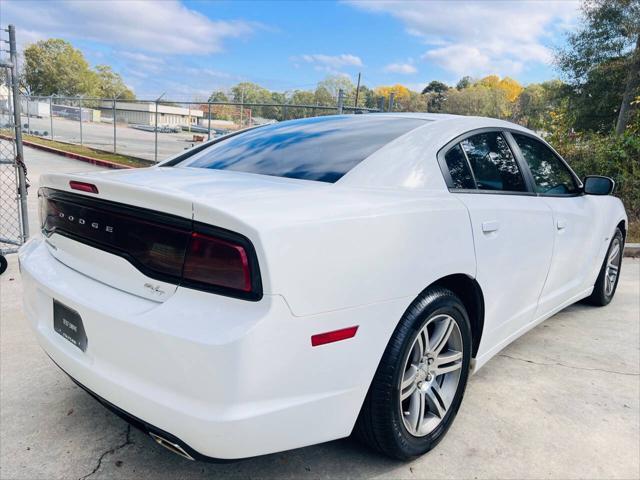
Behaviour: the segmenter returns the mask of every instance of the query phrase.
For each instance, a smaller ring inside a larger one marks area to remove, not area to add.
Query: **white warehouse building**
[[[151,126],[155,125],[156,113],[156,103],[116,102],[116,121],[132,124],[150,125]],[[159,104],[157,118],[158,125],[198,125],[198,119],[203,117],[204,112],[194,108],[191,109],[182,107]],[[103,102],[101,109],[104,117],[112,118],[113,104],[110,102]]]

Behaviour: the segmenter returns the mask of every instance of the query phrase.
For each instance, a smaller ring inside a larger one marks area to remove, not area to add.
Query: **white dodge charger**
[[[306,118],[243,131],[208,142],[151,168],[69,175],[45,174],[39,194],[42,236],[29,241],[20,252],[26,315],[43,349],[64,372],[99,400],[171,450],[189,459],[236,459],[285,450],[349,436],[353,432],[378,451],[403,460],[426,453],[442,439],[460,407],[468,377],[514,339],[578,299],[602,306],[611,302],[618,281],[627,219],[610,178],[590,176],[581,181],[550,145],[525,128],[495,119],[427,114],[370,114]]]

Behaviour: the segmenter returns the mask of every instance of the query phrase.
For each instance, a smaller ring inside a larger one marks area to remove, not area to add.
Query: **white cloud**
[[[175,0],[115,0],[110,2],[69,0],[58,2],[9,1],[3,0],[3,17],[18,28],[32,32],[31,37],[48,36],[70,37],[101,42],[107,45],[123,45],[130,49],[169,54],[211,54],[222,50],[224,41],[231,38],[245,37],[255,30],[256,24],[242,21],[213,20]]]
[[[303,62],[313,64],[315,69],[320,71],[324,71],[332,73],[340,74],[339,69],[345,67],[359,67],[363,66],[363,62],[358,56],[351,54],[330,55],[322,54],[303,54],[303,55],[291,57],[291,60],[295,62]]]
[[[139,52],[121,51],[116,54],[121,58],[141,64],[159,65],[164,63],[164,59],[158,57],[147,55]]]
[[[393,63],[385,66],[383,70],[388,73],[407,74],[412,74],[417,73],[416,67],[409,63]]]
[[[552,55],[549,45],[557,35],[568,29],[578,16],[579,6],[578,1],[499,1],[451,2],[438,1],[424,2],[383,0],[376,2],[349,2],[362,9],[392,15],[403,23],[407,32],[419,38],[427,48],[422,58],[456,74],[483,75],[491,73],[516,74],[527,68],[531,63],[546,64],[550,62]]]

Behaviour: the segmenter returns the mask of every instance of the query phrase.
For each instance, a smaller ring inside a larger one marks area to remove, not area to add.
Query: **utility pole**
[[[361,80],[361,74],[359,71],[358,76],[357,85],[356,89],[355,100],[355,107],[357,110],[358,105],[359,93],[360,84]]]
[[[394,103],[395,93],[393,92],[391,92],[389,98],[388,112],[392,112],[394,107]]]
[[[10,53],[10,59],[12,66],[12,73],[11,78],[14,109],[14,122],[16,146],[16,165],[18,172],[18,190],[20,197],[20,208],[22,224],[22,241],[25,242],[29,235],[26,177],[26,168],[24,162],[20,106],[17,49],[16,48],[15,25],[8,25]]]

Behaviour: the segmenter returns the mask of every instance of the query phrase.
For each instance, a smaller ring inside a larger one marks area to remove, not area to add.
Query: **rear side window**
[[[478,190],[511,191],[515,192],[526,191],[526,185],[517,163],[503,135],[498,132],[489,132],[472,136],[464,140],[460,144],[467,156],[475,177]]]
[[[300,179],[313,180],[333,183],[377,150],[398,137],[429,122],[421,119],[378,116],[372,115],[328,116],[289,121],[256,128],[221,141],[185,160],[177,165],[184,166],[237,171]]]
[[[461,146],[457,144],[446,153],[445,158],[446,164],[452,180],[452,188],[461,189],[475,189],[475,183],[466,158]]]
[[[513,137],[521,151],[523,156],[529,167],[534,178],[536,192],[548,195],[569,195],[579,193],[579,188],[574,177],[568,168],[557,156],[554,152],[541,142],[531,137],[524,135],[512,133]]]

